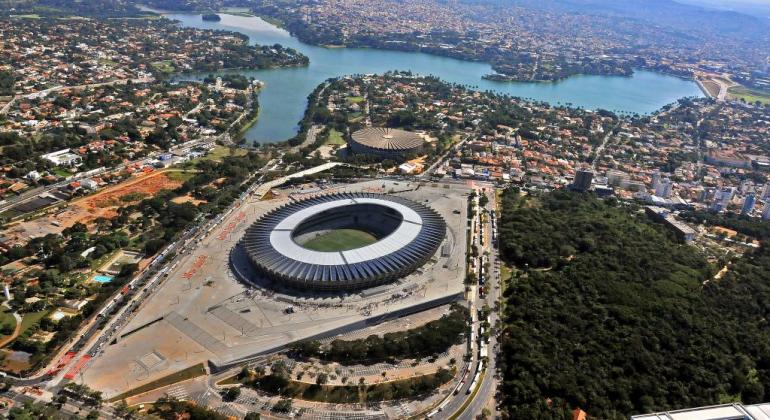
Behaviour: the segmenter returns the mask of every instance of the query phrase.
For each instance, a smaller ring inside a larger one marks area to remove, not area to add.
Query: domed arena
[[[246,230],[242,242],[251,263],[260,274],[282,285],[303,290],[352,291],[376,286],[402,278],[423,265],[435,255],[445,236],[446,224],[442,217],[432,209],[407,199],[390,195],[367,193],[337,193],[290,203],[267,213]]]
[[[413,132],[397,129],[378,127],[369,127],[357,131],[353,133],[349,142],[350,149],[353,153],[374,155],[385,158],[394,158],[401,157],[411,154],[418,154],[422,152],[424,140],[421,136]]]

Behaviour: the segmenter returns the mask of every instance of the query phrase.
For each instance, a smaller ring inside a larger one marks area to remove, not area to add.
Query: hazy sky
[[[681,3],[690,4],[719,9],[731,10],[752,15],[770,18],[770,0],[674,0]]]

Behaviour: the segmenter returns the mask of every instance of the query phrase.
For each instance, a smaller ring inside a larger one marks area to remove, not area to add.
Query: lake
[[[554,83],[498,82],[481,79],[483,75],[493,73],[490,64],[455,59],[419,53],[353,48],[326,48],[304,44],[287,32],[259,18],[220,14],[222,19],[218,22],[202,21],[200,14],[185,14],[167,13],[168,18],[180,21],[182,26],[210,29],[232,30],[247,35],[252,43],[271,45],[277,43],[294,48],[309,57],[310,65],[302,68],[272,69],[238,72],[263,81],[266,85],[260,95],[260,114],[258,122],[246,132],[246,140],[267,143],[285,140],[296,134],[298,122],[304,114],[308,96],[314,88],[328,78],[353,74],[383,73],[390,70],[408,70],[421,75],[434,75],[446,81],[466,85],[478,90],[495,92],[555,104],[570,104],[588,109],[601,108],[618,112],[649,114],[682,97],[703,95],[695,82],[659,73],[639,70],[631,77],[609,76],[576,76]]]

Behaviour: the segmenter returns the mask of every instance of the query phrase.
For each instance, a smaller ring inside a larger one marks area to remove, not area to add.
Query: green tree
[[[240,386],[232,386],[227,389],[224,396],[224,400],[229,402],[234,401],[239,397],[241,393],[241,389]]]

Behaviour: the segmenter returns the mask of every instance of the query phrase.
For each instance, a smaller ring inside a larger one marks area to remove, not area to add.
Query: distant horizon
[[[714,10],[732,11],[752,16],[759,17],[770,18],[770,0],[673,0],[682,4],[692,5]]]

